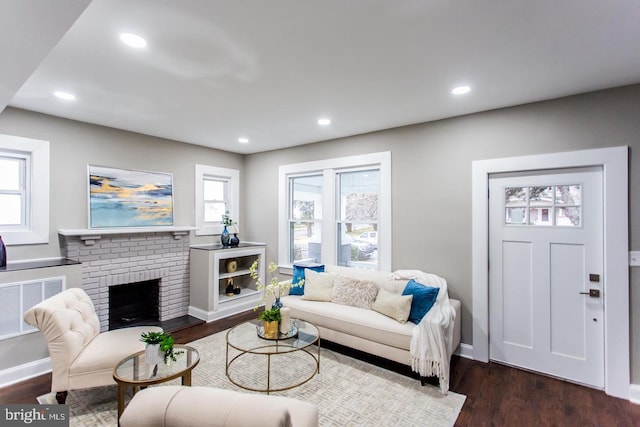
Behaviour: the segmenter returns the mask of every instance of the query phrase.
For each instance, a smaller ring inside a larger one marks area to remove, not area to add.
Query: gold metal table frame
[[[182,351],[182,353],[176,355],[176,361],[171,361],[166,365],[162,359],[156,366],[151,366],[145,362],[145,351],[138,352],[127,357],[117,364],[114,370],[113,377],[118,385],[118,423],[124,409],[126,387],[133,387],[133,395],[141,389],[151,385],[162,383],[181,377],[182,385],[191,386],[192,370],[198,365],[200,358],[198,351],[193,347],[186,345],[174,345],[174,352]]]
[[[229,330],[226,335],[226,352],[225,373],[231,383],[246,390],[269,393],[287,390],[303,385],[320,372],[320,335],[316,326],[309,322],[296,319],[290,319],[298,326],[298,335],[292,338],[268,340],[258,337],[255,321],[245,322]],[[293,352],[302,352],[310,356],[315,363],[315,367],[309,376],[303,376],[300,381],[285,387],[271,388],[271,358]],[[254,354],[266,356],[267,360],[267,379],[266,388],[249,387],[234,380],[230,374],[233,363],[246,354]],[[308,348],[317,343],[317,354],[312,353]],[[230,358],[230,348],[236,349],[240,353]]]

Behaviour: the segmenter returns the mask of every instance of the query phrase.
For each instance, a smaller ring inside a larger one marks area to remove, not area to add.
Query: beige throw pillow
[[[380,289],[376,299],[373,304],[372,309],[401,323],[406,323],[410,313],[413,296],[409,295],[394,294],[383,289]]]
[[[330,302],[332,297],[332,291],[336,274],[330,273],[317,272],[307,268],[305,271],[304,294],[301,298],[305,300],[321,301]]]
[[[376,285],[370,282],[341,276],[338,276],[334,283],[333,292],[331,301],[335,303],[357,307],[367,309],[371,309],[374,301],[378,292]]]

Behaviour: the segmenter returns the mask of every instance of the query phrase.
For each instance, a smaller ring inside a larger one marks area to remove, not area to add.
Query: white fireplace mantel
[[[183,236],[187,235],[192,231],[197,229],[197,227],[189,226],[157,226],[159,227],[115,228],[89,229],[59,229],[58,234],[65,236],[79,236],[85,245],[90,246],[95,244],[96,240],[101,239],[103,235],[115,235],[138,234],[161,233],[171,233],[176,240],[180,240]]]

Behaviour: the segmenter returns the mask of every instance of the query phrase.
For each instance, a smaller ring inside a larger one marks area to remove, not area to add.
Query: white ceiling
[[[322,0],[255,0],[233,1],[189,0],[94,0],[34,72],[24,72],[24,84],[10,101],[10,106],[240,153],[259,152],[600,89],[640,82],[640,3],[636,0]],[[137,51],[119,42],[120,32],[134,32],[146,38],[148,46]],[[51,95],[56,89],[75,93],[76,101],[62,101]],[[461,83],[473,87],[466,96],[452,96],[450,90]],[[323,127],[315,123],[320,116],[330,117],[333,124]],[[28,2],[39,17],[42,2]],[[28,52],[32,45],[27,39],[20,48]],[[251,139],[247,145],[236,142],[239,136]],[[68,0],[61,10],[73,12]],[[52,13],[49,20],[59,19]]]

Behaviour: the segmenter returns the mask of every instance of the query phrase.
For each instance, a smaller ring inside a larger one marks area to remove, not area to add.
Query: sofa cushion
[[[318,272],[324,272],[324,264],[312,263],[294,263],[293,266],[292,286],[288,294],[295,295],[304,295],[304,281],[301,286],[295,286],[301,281],[305,280],[305,270],[308,269]]]
[[[384,289],[380,289],[376,298],[372,306],[372,309],[393,319],[401,323],[406,323],[410,313],[412,299],[413,299],[412,295],[401,295],[390,293]]]
[[[323,273],[310,270],[305,271],[305,284],[304,295],[301,297],[306,300],[330,302],[332,297],[332,291],[336,275],[332,273]]]
[[[371,309],[378,292],[376,285],[370,282],[337,275],[334,281],[332,296],[331,301],[338,304],[347,305],[367,309]]]
[[[291,318],[303,319],[312,323],[317,326],[355,336],[375,342],[384,344],[409,351],[414,324],[408,322],[403,324],[375,311],[332,303],[304,300],[298,296],[287,296],[283,298],[283,303],[291,309]]]
[[[430,287],[419,283],[412,279],[407,282],[403,295],[412,295],[413,297],[411,305],[411,309],[408,320],[413,323],[418,324],[431,308],[435,302],[438,294],[439,288]]]

